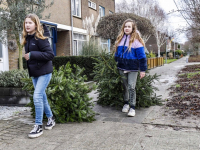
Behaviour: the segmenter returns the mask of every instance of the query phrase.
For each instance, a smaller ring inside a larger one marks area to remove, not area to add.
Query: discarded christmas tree
[[[122,107],[123,105],[123,94],[122,77],[119,73],[118,69],[117,68],[117,64],[114,59],[114,55],[112,54],[107,53],[103,53],[97,58],[93,58],[98,62],[95,65],[93,74],[95,75],[94,77],[94,81],[96,81],[98,86],[97,90],[99,94],[97,103],[104,106],[109,106]],[[155,91],[155,90],[159,90],[157,88],[152,85],[155,80],[158,80],[158,76],[157,74],[153,75],[154,76],[148,74],[148,70],[146,73],[147,73],[145,77],[141,79],[140,79],[139,74],[138,72],[138,76],[136,86],[136,98],[137,104],[136,102],[136,107],[148,107],[153,105],[157,105],[161,104],[159,96],[156,96]]]

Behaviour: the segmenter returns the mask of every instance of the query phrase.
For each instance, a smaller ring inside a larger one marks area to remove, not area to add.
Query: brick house
[[[88,37],[86,30],[83,27],[83,18],[90,17],[93,13],[94,17],[94,20],[96,20],[98,16],[102,17],[111,13],[115,13],[115,0],[54,0],[54,4],[50,8],[45,10],[42,15],[46,15],[51,13],[51,17],[46,20],[41,20],[41,24],[42,23],[46,24],[49,28],[51,35],[49,39],[51,45],[54,51],[55,56],[71,56],[78,55],[78,53],[81,49],[84,42],[87,41]],[[8,48],[0,43],[0,71],[10,70],[18,68],[18,50],[14,51],[9,50]],[[105,48],[109,51],[110,45],[110,39],[103,39],[98,37],[99,45]],[[73,49],[72,47],[73,44]]]

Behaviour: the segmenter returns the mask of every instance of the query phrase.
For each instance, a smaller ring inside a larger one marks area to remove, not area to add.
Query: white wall
[[[0,71],[8,71],[9,69],[9,63],[8,50],[7,46],[0,43],[0,45],[2,49],[2,56],[4,56],[0,58]]]

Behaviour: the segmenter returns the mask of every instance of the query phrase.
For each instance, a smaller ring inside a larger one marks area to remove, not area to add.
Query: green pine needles
[[[119,73],[117,67],[117,65],[114,59],[114,55],[113,54],[105,53],[101,53],[99,57],[98,58],[94,58],[97,62],[96,64],[95,62],[94,73],[94,79],[97,83],[98,87],[97,89],[99,94],[97,103],[104,106],[109,106],[122,107],[123,105],[123,94],[122,77]],[[162,99],[153,92],[158,89],[151,84],[156,80],[158,80],[158,75],[156,74],[152,76],[148,74],[142,79],[140,79],[139,74],[138,72],[138,76],[136,86],[136,93],[137,95],[136,102],[137,100],[136,107],[148,107],[154,105],[159,105],[161,104],[160,100]]]
[[[88,97],[88,93],[92,91],[95,87],[90,88],[83,82],[87,79],[86,75],[82,76],[83,69],[76,65],[73,66],[76,70],[73,74],[72,69],[70,63],[68,62],[65,66],[61,66],[58,71],[54,69],[51,80],[46,90],[47,97],[54,116],[56,118],[56,122],[64,123],[67,122],[90,122],[94,121],[95,112],[91,109],[94,105],[92,101],[91,103],[91,98]],[[29,93],[33,94],[34,90],[31,79],[25,79],[23,80],[27,83],[26,84],[23,89],[25,89],[29,91]],[[34,117],[35,113],[34,105],[32,97],[31,96],[31,101],[29,105],[32,109],[32,117],[33,115]]]

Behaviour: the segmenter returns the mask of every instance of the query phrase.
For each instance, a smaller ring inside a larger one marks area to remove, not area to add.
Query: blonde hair
[[[117,51],[117,48],[123,37],[125,33],[124,34],[124,29],[125,25],[127,22],[131,22],[132,26],[132,33],[130,34],[130,38],[129,42],[128,51],[132,50],[131,49],[132,43],[137,39],[144,47],[145,45],[145,44],[143,40],[140,35],[140,34],[137,29],[137,27],[135,21],[131,19],[128,19],[124,21],[119,34],[116,40],[115,45],[115,51]]]
[[[43,36],[44,31],[42,25],[41,27],[40,21],[37,15],[35,14],[28,14],[25,18],[24,22],[23,23],[23,32],[22,43],[20,44],[25,45],[27,41],[26,42],[26,37],[28,33],[27,32],[25,28],[25,22],[26,18],[30,18],[35,24],[36,26],[36,30],[35,37],[40,39],[44,39],[48,38]]]

